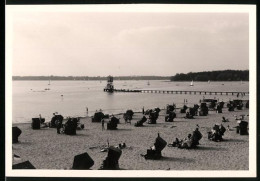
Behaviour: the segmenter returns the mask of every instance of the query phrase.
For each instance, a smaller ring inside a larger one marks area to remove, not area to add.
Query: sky
[[[152,12],[59,12],[17,12],[13,14],[12,48],[12,74],[16,76],[47,76],[51,75],[62,76],[105,76],[109,75],[118,76],[145,75],[168,76],[172,76],[178,73],[182,73],[230,69],[239,70],[249,70],[249,17],[247,13],[178,13],[162,12],[158,13]]]

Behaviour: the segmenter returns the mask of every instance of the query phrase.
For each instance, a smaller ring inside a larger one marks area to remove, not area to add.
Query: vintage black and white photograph
[[[6,6],[6,80],[7,84],[6,101],[6,160],[7,176],[60,176],[107,176],[120,170],[120,176],[151,177],[163,176],[177,177],[187,176],[187,172],[196,171],[190,176],[241,177],[256,177],[256,59],[255,55],[256,7],[252,5],[137,5],[84,5]]]

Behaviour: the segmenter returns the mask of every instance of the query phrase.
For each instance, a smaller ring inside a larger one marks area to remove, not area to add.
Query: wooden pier
[[[168,94],[185,94],[202,95],[249,95],[249,92],[245,92],[229,91],[188,91],[178,90],[174,91],[170,90],[143,90],[125,89],[113,89],[113,92],[127,92],[144,93],[151,93]]]

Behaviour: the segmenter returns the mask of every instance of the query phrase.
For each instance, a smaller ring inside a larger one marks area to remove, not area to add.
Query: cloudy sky
[[[112,75],[116,76],[133,75],[151,75],[170,76],[179,73],[184,73],[202,71],[233,69],[237,69],[242,70],[249,69],[249,22],[247,13],[157,13],[149,12],[143,13],[124,12],[126,13],[114,12],[18,12],[13,15],[13,46],[12,56],[13,75],[18,75],[22,76],[31,75],[54,75],[67,76],[71,75],[80,76],[103,76]]]

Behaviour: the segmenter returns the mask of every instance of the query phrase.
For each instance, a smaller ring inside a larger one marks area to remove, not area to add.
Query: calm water
[[[127,109],[131,109],[135,111],[141,111],[143,106],[147,109],[157,107],[164,108],[168,104],[175,103],[179,107],[183,106],[184,99],[188,99],[188,105],[199,103],[199,100],[203,98],[203,95],[175,94],[163,94],[141,93],[107,93],[102,91],[106,84],[106,81],[51,81],[50,86],[48,81],[13,81],[13,107],[12,114],[14,123],[23,122],[31,122],[31,117],[36,117],[40,114],[48,121],[52,118],[52,113],[57,112],[65,116],[86,116],[86,107],[88,107],[88,115],[93,115],[96,110],[102,109],[104,113],[112,114],[113,113],[125,112]],[[210,84],[207,82],[195,82],[193,87],[189,86],[191,82],[180,82],[158,81],[149,81],[150,85],[148,85],[148,81],[115,81],[114,84],[115,88],[134,89],[145,89],[168,90],[190,90],[213,91],[249,91],[249,82],[211,82]],[[204,95],[205,98],[216,98],[220,100],[226,101],[237,98],[237,96],[215,95]],[[249,99],[247,95],[239,99]],[[48,88],[51,90],[44,90]]]

